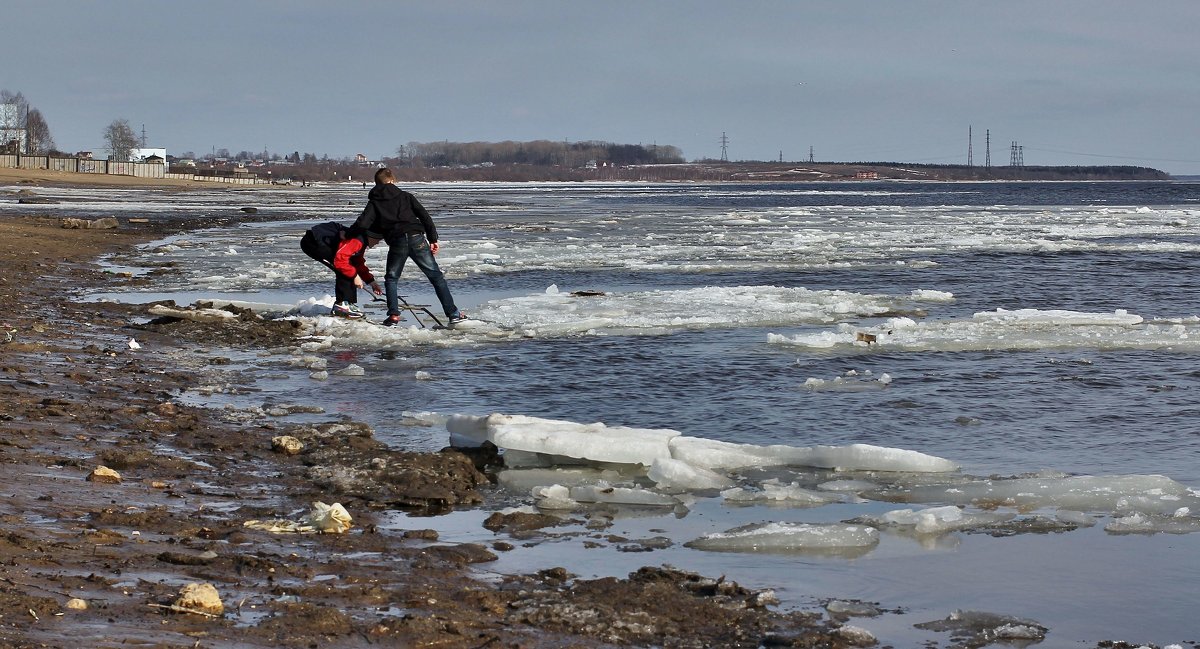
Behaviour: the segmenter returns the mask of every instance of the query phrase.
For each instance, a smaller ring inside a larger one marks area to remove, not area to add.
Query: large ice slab
[[[878,544],[880,536],[877,530],[869,526],[843,523],[820,524],[773,522],[745,526],[718,533],[707,534],[684,545],[691,548],[710,551],[749,552],[859,551],[868,550]]]
[[[456,415],[447,422],[447,428],[454,438],[478,442],[489,441],[502,449],[511,449],[606,463],[652,465],[657,459],[671,459],[669,441],[681,434],[674,430],[610,426],[600,423],[586,424],[518,415],[508,415],[496,413],[483,417]]]
[[[911,450],[860,444],[841,446],[828,446],[796,447],[785,445],[766,445],[739,444],[680,435],[670,440],[671,453],[674,458],[696,466],[711,469],[732,469],[763,466],[804,466],[845,470],[868,470],[902,472],[954,472],[960,467],[952,461]]]

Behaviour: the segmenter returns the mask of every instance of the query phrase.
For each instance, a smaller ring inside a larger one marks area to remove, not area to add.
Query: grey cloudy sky
[[[1200,174],[1200,72],[1200,2],[1185,0],[842,1],[469,0],[405,1],[113,0],[109,1],[3,0],[0,4],[0,88],[21,92],[45,117],[60,149],[103,151],[103,128],[119,117],[147,133],[148,145],[203,154],[219,149],[381,157],[412,141],[590,140],[679,146],[688,160],[720,156],[723,132],[730,160],[806,160],[811,149],[817,160],[967,163],[968,127],[973,127],[974,164],[985,164],[985,134],[990,131],[992,164],[1007,165],[1012,141],[1022,146],[1025,164],[1127,164],[1156,167],[1177,174]]]

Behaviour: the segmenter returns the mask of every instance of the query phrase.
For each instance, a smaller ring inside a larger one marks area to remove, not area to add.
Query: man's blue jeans
[[[446,280],[435,259],[428,242],[424,234],[392,233],[385,239],[389,247],[386,264],[385,281],[385,289],[387,305],[389,315],[400,315],[398,295],[398,280],[409,256],[424,273],[432,285],[445,314],[449,318],[456,316],[459,311],[454,302]]]

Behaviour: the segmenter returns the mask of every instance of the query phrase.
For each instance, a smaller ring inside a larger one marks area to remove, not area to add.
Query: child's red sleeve
[[[333,264],[336,271],[341,275],[352,278],[359,274],[360,270],[358,265],[364,263],[359,259],[357,265],[352,258],[362,250],[363,246],[361,239],[357,238],[350,238],[340,242],[334,257]]]

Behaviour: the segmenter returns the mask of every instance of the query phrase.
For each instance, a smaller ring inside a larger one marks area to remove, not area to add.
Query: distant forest
[[[680,148],[668,145],[633,145],[593,141],[567,142],[541,140],[525,142],[448,142],[412,143],[399,147],[397,151],[399,161],[406,166],[443,167],[483,165],[525,165],[574,168],[613,165],[617,166],[683,163],[684,159]]]

